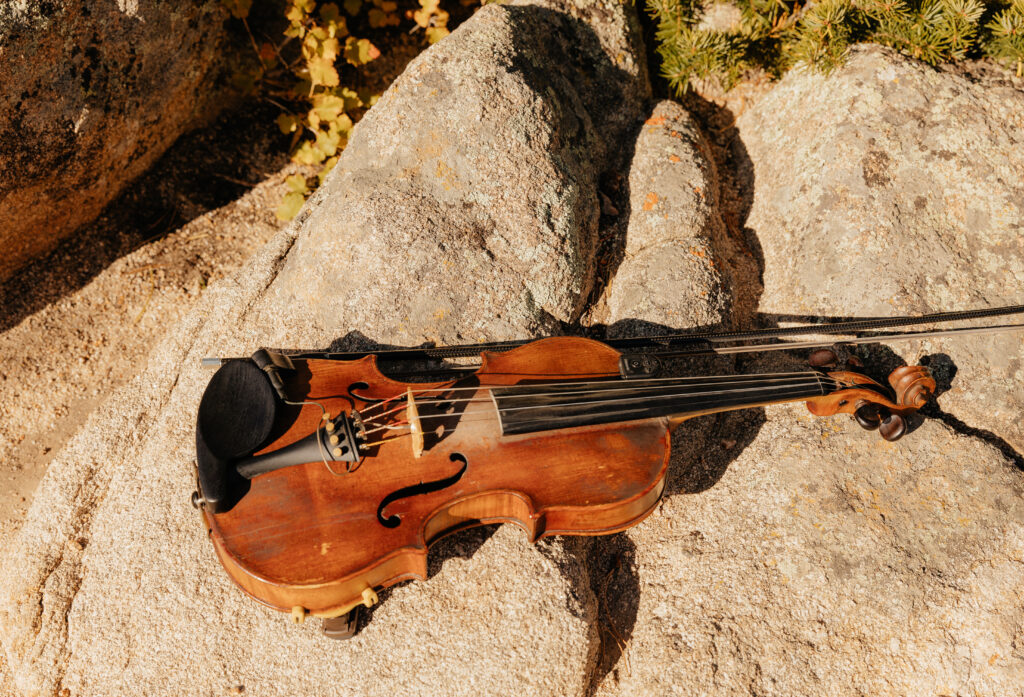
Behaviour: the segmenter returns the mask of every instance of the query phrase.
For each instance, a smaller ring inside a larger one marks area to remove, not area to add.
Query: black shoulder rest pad
[[[248,489],[249,481],[237,473],[233,461],[251,454],[268,440],[277,415],[278,400],[268,375],[250,359],[228,361],[216,371],[206,389],[199,406],[196,431],[197,462],[200,491],[205,507],[213,513],[221,513],[231,509]]]

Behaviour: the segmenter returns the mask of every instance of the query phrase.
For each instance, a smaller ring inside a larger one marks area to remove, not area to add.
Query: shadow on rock
[[[762,292],[765,260],[761,244],[755,232],[746,225],[753,204],[755,184],[754,166],[736,125],[736,116],[730,109],[703,98],[695,92],[689,91],[683,101],[684,107],[698,119],[710,145],[710,155],[715,166],[718,183],[718,204],[726,232],[726,238],[720,242],[719,252],[732,270],[733,313],[736,326],[750,326],[754,320]]]
[[[619,661],[632,636],[639,607],[639,579],[635,564],[635,544],[624,532],[605,537],[595,538],[589,542],[590,551],[588,567],[592,592],[597,602],[598,653],[587,694],[592,695],[605,676],[619,670]]]
[[[481,546],[491,538],[499,526],[492,524],[461,530],[457,533],[442,538],[431,545],[427,559],[427,579],[431,578],[441,571],[447,561],[457,558],[466,559],[471,558]],[[369,624],[377,610],[386,604],[389,597],[399,585],[395,585],[380,591],[378,595],[379,602],[370,608],[359,608],[356,633]],[[450,618],[437,618],[438,622],[450,621]]]
[[[287,138],[265,124],[271,123],[278,109],[257,103],[244,103],[236,110],[226,114],[209,127],[194,131],[179,138],[151,169],[106,207],[97,220],[59,243],[54,251],[29,263],[0,285],[0,332],[11,328],[28,316],[83,287],[114,261],[147,243],[162,237],[204,214],[232,202],[286,164]]]

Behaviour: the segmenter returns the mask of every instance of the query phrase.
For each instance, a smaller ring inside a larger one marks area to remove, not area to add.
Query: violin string
[[[822,377],[821,381],[807,382],[790,382],[754,388],[739,388],[731,390],[720,390],[709,392],[682,392],[665,395],[647,395],[635,398],[650,400],[707,395],[715,395],[752,390],[764,390],[780,388],[819,386],[837,390],[843,385],[835,380]],[[562,402],[533,406],[505,407],[501,411],[514,411],[530,408],[541,408],[590,404],[614,403],[623,399],[605,399],[576,402]],[[374,427],[364,431],[367,435],[384,430],[397,430],[393,423],[380,422],[390,411],[361,423]],[[418,402],[418,404],[465,402],[469,404],[476,403],[495,403],[492,397],[470,398]],[[562,396],[567,393],[545,392],[535,394],[506,395],[506,400],[524,397]],[[452,418],[451,413],[441,413],[441,415],[428,415],[419,417],[421,421],[429,419]],[[599,390],[595,393],[633,392],[637,390]],[[671,389],[672,386],[659,386],[657,389]],[[403,411],[407,408],[402,406],[392,411]],[[594,394],[585,392],[574,392],[569,394]],[[480,388],[480,390],[489,392],[491,388]],[[642,389],[656,389],[650,386]]]
[[[774,373],[756,373],[748,375],[697,376],[673,378],[632,378],[625,381],[618,377],[617,381],[635,384],[669,380],[676,380],[681,383],[693,381],[723,378],[759,378],[793,376],[805,377],[812,374],[817,374],[810,371],[791,371]],[[466,386],[464,387],[449,387],[427,388],[411,391],[414,396],[432,392],[451,392],[472,390],[476,391],[481,390],[482,386]],[[584,385],[600,382],[599,375],[597,379],[578,381],[554,381],[531,383],[531,387]],[[406,397],[408,391],[402,391],[371,405],[361,412],[364,417],[379,408],[394,400]],[[523,384],[502,386],[493,385],[490,387],[523,387]],[[608,380],[608,384],[617,384],[616,380]]]
[[[552,396],[565,394],[621,390],[660,389],[671,385],[700,386],[723,383],[753,382],[766,379],[782,380],[805,379],[814,376],[820,376],[824,379],[836,380],[833,378],[809,371],[789,373],[773,373],[742,375],[707,376],[686,378],[655,378],[639,380],[560,382],[553,382],[500,386],[496,385],[455,388],[438,388],[419,390],[419,394],[430,392],[446,393],[471,390],[477,392],[513,388],[517,389],[559,387],[582,385],[608,385],[589,390],[530,393],[530,396]],[[364,420],[374,419],[403,410],[407,407],[403,404],[378,414],[369,415],[373,408],[368,408],[360,413]],[[468,398],[445,398],[433,400],[416,400],[418,405],[436,404],[472,401],[475,397]],[[407,393],[403,392],[383,401],[388,402],[405,397]],[[653,382],[662,383],[657,385],[643,384]],[[696,382],[696,380],[704,380],[710,382]]]
[[[687,392],[662,395],[651,395],[627,399],[608,399],[558,403],[550,405],[530,405],[518,407],[510,407],[500,408],[500,412],[523,411],[534,409],[543,409],[553,407],[586,406],[600,404],[612,404],[637,401],[645,402],[668,399],[710,396],[715,396],[739,392],[756,392],[781,388],[786,389],[805,387],[817,387],[822,385],[819,381],[797,383],[790,383],[783,385],[774,385],[759,387],[691,393]]]
[[[539,383],[534,385],[492,386],[484,386],[462,389],[474,389],[479,392],[510,388],[519,389],[537,387],[549,387],[578,384],[583,385],[608,385],[588,390],[563,390],[556,392],[532,392],[520,395],[506,395],[506,398],[556,396],[571,394],[588,394],[605,392],[665,389],[678,384],[695,387],[717,384],[735,384],[745,382],[756,382],[767,378],[738,376],[711,376],[712,382],[681,383],[671,379],[660,379],[661,384],[635,386],[636,381],[573,383]],[[431,400],[416,400],[417,405],[446,404],[479,401],[489,401],[489,398],[480,398],[475,395],[467,398],[446,398]],[[367,419],[366,412],[361,412],[365,422],[369,420],[375,420],[390,414],[404,411],[407,407],[403,404],[373,416]],[[779,383],[785,380],[804,379],[819,374],[807,372],[796,374],[791,378],[775,378]],[[442,388],[438,388],[440,393],[447,392]],[[721,381],[714,379],[716,377],[722,377]]]
[[[505,395],[505,399],[544,397],[559,397],[569,395],[582,395],[613,394],[617,392],[631,392],[672,389],[677,383],[654,385],[633,386],[628,381],[593,390],[574,390],[555,392],[529,392],[521,394]],[[493,402],[492,397],[478,397],[481,392],[493,393],[493,389],[502,389],[499,387],[476,387],[477,393],[471,397],[451,399],[425,400],[417,400],[417,406],[437,404],[474,403]],[[814,373],[802,373],[800,377],[771,379],[775,384],[761,388],[788,386],[811,377],[815,377],[815,382],[833,388],[838,388],[841,384],[834,378]],[[391,414],[405,411],[407,406],[403,405],[368,418],[361,413],[364,424],[380,426],[381,419]],[[698,383],[690,383],[679,386],[692,387],[701,387],[719,384],[739,384],[745,382],[759,382],[755,379],[747,380],[740,380]],[[688,393],[678,393],[682,396]],[[741,390],[746,388],[736,388]]]
[[[637,397],[630,399],[615,399],[595,400],[515,407],[499,408],[500,413],[519,411],[577,406],[586,406],[602,404],[619,404],[633,402],[648,402],[669,399],[710,397],[744,392],[749,393],[773,389],[791,389],[805,387],[827,387],[836,388],[839,384],[834,380],[823,376],[822,380],[798,382],[790,382],[780,385],[699,392],[685,392],[662,395],[650,395]],[[364,434],[368,435],[384,430],[397,430],[402,427],[391,424],[377,425],[377,422],[372,422],[376,427],[365,430]],[[419,421],[457,417],[452,414],[428,414],[419,416]],[[459,423],[470,421],[479,421],[483,419],[459,419]],[[479,402],[493,402],[489,398]],[[492,418],[497,419],[499,414],[494,413]],[[696,402],[705,401],[697,398]]]
[[[601,412],[603,416],[619,416],[629,414],[640,414],[640,418],[646,418],[643,413],[650,398],[638,398],[631,400],[623,400],[619,403],[640,402],[637,406],[625,409]],[[476,414],[477,418],[459,419],[458,424],[492,422],[500,422],[496,412],[487,412],[483,414]],[[383,443],[394,441],[413,435],[412,429],[405,433],[376,441],[364,443],[363,447],[367,448],[374,447]],[[550,416],[544,417],[545,423],[578,419],[579,415]],[[450,414],[421,416],[420,421],[445,417],[452,418]],[[534,407],[524,407],[519,409],[543,409],[550,405]],[[807,383],[804,387],[816,386],[818,383]],[[699,406],[696,404],[691,404],[690,407]],[[796,397],[795,401],[803,398]],[[569,406],[567,405],[553,405],[557,406]],[[731,405],[738,407],[742,405]],[[789,386],[790,388],[799,386]],[[580,403],[586,405],[590,403]]]

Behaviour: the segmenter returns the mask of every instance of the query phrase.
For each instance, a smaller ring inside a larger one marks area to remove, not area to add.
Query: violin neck
[[[808,399],[828,394],[832,389],[827,377],[815,372],[789,373],[638,380],[628,380],[522,385],[504,388],[493,388],[492,392],[504,435],[521,434],[558,429],[661,417],[676,421],[712,413]]]

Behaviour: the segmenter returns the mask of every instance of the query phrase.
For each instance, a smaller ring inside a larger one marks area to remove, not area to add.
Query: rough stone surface
[[[713,417],[691,422],[676,430],[669,492],[658,512],[625,534],[635,577],[618,578],[619,586],[634,588],[633,601],[618,608],[618,631],[630,637],[625,655],[597,690],[596,695],[832,695],[1015,694],[1024,680],[1024,633],[1024,475],[990,445],[932,420],[896,444],[887,443],[846,418],[814,419],[801,404],[768,407],[763,420],[744,413],[720,419],[713,444],[694,447],[692,439],[714,425]],[[766,362],[761,369],[788,367]]]
[[[557,323],[578,320],[592,286],[600,212],[597,190],[602,173],[616,165],[619,141],[631,136],[646,109],[647,77],[636,69],[640,54],[622,6],[611,1],[593,5],[603,9],[594,25],[545,6],[521,5],[482,8],[459,32],[457,40],[442,42],[413,62],[360,124],[361,132],[319,193],[294,254],[283,266],[276,305],[309,312],[298,321],[325,328],[343,318],[349,327],[373,327],[376,340],[407,343],[425,336],[436,341],[502,339],[553,331]],[[306,260],[315,253],[333,261],[312,266]],[[338,293],[339,286],[359,286],[359,292]],[[431,318],[425,326],[413,325],[419,317]]]
[[[242,355],[259,345],[322,348],[357,330],[376,342],[518,336],[587,309],[587,292],[602,269],[578,250],[596,236],[622,253],[594,317],[620,328],[638,320],[674,326],[656,313],[677,312],[681,322],[722,322],[762,286],[738,276],[737,231],[715,222],[718,192],[702,197],[692,187],[718,186],[701,135],[675,106],[660,105],[636,142],[625,187],[615,187],[603,164],[616,161],[595,133],[601,109],[588,107],[564,61],[538,81],[540,97],[517,86],[516,76],[532,74],[529,60],[509,61],[504,51],[555,51],[571,21],[549,15],[537,25],[518,8],[489,6],[421,58],[359,126],[334,175],[292,227],[276,236],[237,277],[212,287],[153,353],[149,365],[95,414],[51,466],[23,528],[0,563],[0,633],[12,678],[24,695],[205,694],[793,695],[1016,694],[1024,682],[1024,465],[1004,414],[1020,414],[1022,402],[981,342],[907,343],[869,357],[894,363],[943,350],[934,364],[953,387],[938,398],[942,409],[897,444],[886,443],[844,417],[814,420],[800,404],[694,419],[677,430],[665,500],[650,518],[625,533],[595,540],[559,540],[531,546],[512,525],[453,536],[435,548],[428,580],[393,589],[355,640],[341,645],[320,638],[314,622],[297,628],[240,595],[223,573],[186,497],[192,486],[193,415],[209,375],[197,366],[202,355]],[[981,141],[1016,137],[998,129],[1001,103],[1016,104],[1018,88],[932,73],[878,50],[859,54],[832,79],[793,73],[777,88],[789,96],[758,105],[741,120],[737,143],[756,173],[746,239],[764,258],[762,307],[769,322],[796,313],[861,315],[943,307],[966,297],[982,304],[1003,301],[996,278],[1015,278],[1022,253],[1008,241],[995,262],[985,246],[1008,239],[1000,221],[977,233],[937,215],[934,227],[914,224],[898,192],[935,173],[922,154],[917,178],[894,179],[888,196],[846,193],[824,210],[818,191],[847,176],[830,143],[859,143],[852,133],[907,139],[906,158],[930,146],[911,137],[918,121],[879,127],[872,116],[923,92],[940,101],[953,84],[976,109],[971,127],[992,129],[972,146],[996,171],[987,194],[1016,216],[1015,181]],[[422,88],[432,73],[453,81],[486,50],[491,71],[459,85],[507,111],[506,118],[461,119]],[[644,248],[703,245],[691,273],[637,295],[625,280],[652,284]],[[514,191],[492,227],[477,235],[471,195],[448,185],[473,178],[464,191]],[[920,269],[943,252],[930,236],[935,227],[950,250],[974,242],[978,251],[942,284]],[[452,143],[456,132],[483,134],[487,126],[506,148],[429,151],[429,142]],[[963,177],[938,180],[926,203],[982,178],[962,156]],[[999,385],[982,409],[973,409],[956,384],[973,373],[975,386]],[[802,366],[775,354],[738,366],[745,372],[778,372]],[[654,178],[659,201],[687,224],[667,228],[645,202]],[[844,228],[860,220],[890,227],[854,246]],[[516,109],[479,85],[490,80],[520,91]],[[405,89],[442,120],[414,120]],[[872,90],[893,88],[873,110],[855,112]],[[408,167],[407,184],[384,188],[382,175]],[[420,154],[404,156],[396,128],[405,129]],[[479,244],[492,229],[508,236],[507,248]],[[562,219],[544,202],[544,190],[563,196]],[[848,282],[816,278],[814,270],[834,267]],[[918,250],[918,266],[908,265],[896,242]],[[534,167],[532,190],[523,183],[514,167]],[[967,137],[955,124],[929,139]],[[834,239],[818,247],[815,224]],[[873,65],[859,86],[848,75]],[[594,29],[598,36],[622,35],[614,26]],[[899,89],[876,77],[892,70]],[[546,145],[525,147],[527,133]],[[529,226],[512,238],[514,220]],[[409,293],[429,300],[414,308]]]
[[[430,338],[454,339],[461,333],[499,338],[533,332],[552,316],[572,317],[593,280],[584,245],[596,235],[599,164],[591,159],[601,150],[592,115],[584,105],[570,58],[558,63],[563,72],[541,70],[542,61],[587,55],[586,30],[579,22],[542,8],[488,6],[416,62],[357,128],[332,177],[290,228],[272,239],[236,278],[212,286],[154,351],[147,366],[95,413],[50,466],[23,527],[6,555],[0,590],[4,618],[0,634],[14,683],[26,695],[195,694],[325,695],[330,694],[583,694],[588,688],[599,645],[594,596],[587,571],[585,542],[573,540],[531,545],[514,527],[459,536],[435,549],[430,580],[394,589],[374,611],[371,624],[353,641],[339,645],[320,636],[316,621],[298,628],[243,596],[224,575],[187,496],[194,485],[193,418],[209,373],[198,366],[203,355],[244,355],[259,346],[325,347],[354,329],[376,341],[414,343]],[[465,114],[426,93],[417,93],[423,110],[403,112],[403,92],[419,90],[424,75],[466,80],[447,97],[468,109]],[[469,226],[461,197],[471,190],[489,194],[500,223],[480,232]],[[425,164],[398,183],[381,179],[386,168],[418,162],[395,153],[414,144]],[[424,303],[455,299],[458,324],[440,325],[433,306],[402,307],[411,294]],[[610,2],[601,22],[626,22],[626,9]],[[493,81],[524,101],[502,101],[502,90],[480,90]],[[480,237],[492,240],[494,260],[484,265]],[[511,246],[524,244],[528,234],[539,251],[532,258]],[[442,241],[453,265],[422,259],[440,251]],[[493,151],[469,138],[497,138]],[[388,254],[387,269],[366,252]],[[430,143],[449,144],[432,157]],[[531,304],[521,299],[534,291],[540,299]],[[613,37],[627,30],[597,28]],[[482,71],[470,82],[466,66]],[[486,104],[464,98],[470,89]]]
[[[629,205],[622,256],[602,299],[604,306],[596,309],[591,318],[596,321],[627,320],[615,328],[621,334],[636,328],[639,322],[670,327],[713,327],[727,322],[732,282],[728,268],[722,264],[725,233],[717,202],[718,183],[708,146],[696,123],[678,103],[663,101],[657,104],[638,135],[629,169]]]
[[[223,38],[224,10],[212,0],[166,3],[144,0],[99,3],[77,0],[40,3],[19,0],[0,4],[0,280],[34,256],[44,253],[80,225],[93,219],[130,181],[145,171],[202,111],[210,91],[208,79]]]
[[[864,47],[854,52],[847,64],[830,77],[795,72],[788,74],[770,94],[739,118],[738,129],[753,165],[753,201],[747,225],[760,239],[764,257],[762,312],[785,314],[878,316],[1024,303],[1024,81],[992,77],[974,78],[939,72],[879,47]],[[1024,344],[1020,333],[927,343],[918,347],[923,354],[946,350],[958,370],[940,405],[971,426],[992,431],[1019,451],[1024,449],[1024,431],[1019,408],[1024,402]],[[953,371],[944,357],[945,374]]]
[[[125,209],[86,226],[41,261],[30,264],[0,288],[0,418],[0,545],[20,524],[36,488],[50,461],[113,390],[131,378],[162,335],[194,307],[207,285],[236,272],[246,259],[283,226],[273,213],[287,189],[285,177],[297,168],[290,165],[228,205],[203,213],[170,234],[125,254],[152,233],[148,219],[167,220],[167,216],[149,207],[153,197],[141,196],[135,207],[123,196],[117,204]],[[263,156],[260,171],[282,167],[279,149],[275,158]],[[179,190],[174,204],[179,210],[196,203]],[[163,184],[176,173],[163,166],[155,173]],[[42,297],[45,306],[35,311],[28,296]],[[109,248],[121,249],[119,257],[111,263]]]
[[[922,425],[893,445],[842,417],[813,419],[802,405],[785,405],[693,420],[676,429],[667,495],[657,513],[609,543],[621,560],[607,572],[598,614],[624,647],[596,689],[596,695],[794,695],[1016,694],[1024,682],[1024,460],[1020,453],[1020,336],[906,342],[867,352],[868,365],[888,368],[930,354],[941,384],[954,380]],[[1020,302],[1022,178],[1019,122],[1024,112],[1020,86],[933,72],[881,49],[855,51],[849,64],[830,77],[793,72],[741,117],[733,148],[752,168],[752,203],[744,226],[764,259],[762,309],[766,323],[803,316],[876,315]],[[795,359],[770,356],[740,366],[744,372],[779,372],[805,368]]]

